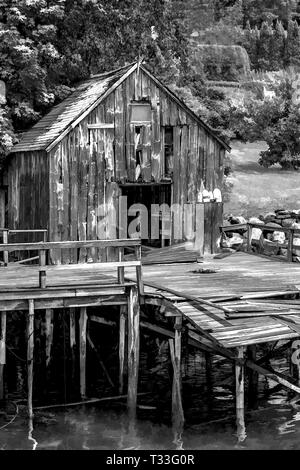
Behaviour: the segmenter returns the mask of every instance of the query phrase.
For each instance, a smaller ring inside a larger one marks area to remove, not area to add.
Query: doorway
[[[153,247],[169,246],[171,243],[171,234],[172,230],[171,217],[171,210],[170,212],[172,193],[172,185],[169,183],[129,183],[120,185],[122,196],[127,196],[127,212],[128,228],[139,216],[140,223],[137,229],[138,235],[141,239],[143,245]],[[146,208],[141,215],[132,205],[140,204]]]

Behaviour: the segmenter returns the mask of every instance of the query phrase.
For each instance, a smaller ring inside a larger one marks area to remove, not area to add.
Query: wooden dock
[[[74,309],[79,308],[80,352],[80,395],[85,398],[86,390],[85,366],[87,341],[86,327],[89,316],[87,307],[119,306],[119,390],[121,395],[124,388],[124,366],[127,356],[128,368],[128,403],[131,416],[135,416],[138,380],[139,356],[139,332],[141,328],[168,339],[170,348],[170,356],[174,371],[172,396],[174,420],[182,426],[184,418],[181,396],[181,348],[182,334],[186,334],[189,346],[206,353],[208,367],[211,367],[211,355],[220,355],[232,362],[236,371],[236,399],[239,441],[245,439],[244,406],[244,369],[248,368],[275,381],[282,386],[300,395],[300,375],[298,366],[295,374],[284,375],[270,368],[268,361],[293,346],[293,341],[300,337],[300,265],[277,261],[239,252],[223,258],[199,259],[196,252],[181,246],[146,251],[146,256],[142,260],[143,277],[141,277],[140,243],[135,241],[135,254],[124,258],[122,250],[117,262],[46,266],[40,256],[40,265],[27,266],[14,263],[0,269],[0,300],[1,322],[0,353],[1,376],[5,362],[5,348],[6,318],[13,310],[23,310],[28,317],[28,347],[27,351],[29,416],[32,415],[32,376],[34,324],[33,320],[35,310],[45,310],[45,320],[50,335],[54,309],[67,308],[70,313],[70,347],[74,348]],[[257,359],[254,350],[262,344],[273,344],[268,354]],[[153,307],[161,315],[148,316],[143,312],[143,303]],[[51,250],[51,243],[32,244],[32,249]],[[103,318],[103,309],[98,319],[94,315],[90,320],[113,324],[110,318]],[[115,241],[116,246],[123,250],[124,241]],[[5,250],[15,250],[16,246],[5,245]],[[128,338],[127,355],[125,350],[126,334]]]

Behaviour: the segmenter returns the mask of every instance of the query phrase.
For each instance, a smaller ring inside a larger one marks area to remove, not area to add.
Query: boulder
[[[289,219],[283,219],[282,222],[282,227],[289,228],[293,227],[292,226],[295,222],[295,220],[291,218],[287,218]]]

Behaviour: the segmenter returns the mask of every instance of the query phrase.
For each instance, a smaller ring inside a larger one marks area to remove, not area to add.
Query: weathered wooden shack
[[[78,86],[70,96],[55,107],[25,134],[13,149],[7,160],[8,212],[8,228],[13,229],[48,228],[49,241],[96,239],[126,237],[127,230],[121,222],[120,195],[127,196],[127,204],[142,203],[148,208],[153,204],[180,204],[180,224],[184,222],[183,210],[185,204],[196,204],[203,185],[209,192],[223,187],[223,163],[225,152],[229,147],[170,90],[138,62],[117,70],[94,76]],[[199,248],[214,251],[216,235],[222,220],[222,203],[205,203],[200,211],[203,222]],[[78,255],[82,261],[100,254],[82,252],[65,255],[65,262],[74,261]],[[170,243],[177,242],[174,232],[179,219],[170,218]],[[149,219],[149,237],[143,236],[145,243],[151,243],[153,218]],[[61,257],[57,252],[52,259],[58,263]],[[184,230],[182,240],[187,239]]]

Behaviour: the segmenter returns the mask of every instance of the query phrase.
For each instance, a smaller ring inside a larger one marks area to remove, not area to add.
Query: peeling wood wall
[[[164,177],[164,126],[173,126],[174,163],[173,178],[173,202],[181,204],[196,202],[202,179],[207,190],[212,190],[216,188],[222,189],[224,150],[216,140],[158,86],[150,77],[141,70],[131,75],[60,142],[48,153],[49,171],[49,180],[47,172],[46,155],[42,152],[12,155],[9,183],[10,227],[32,228],[49,227],[49,237],[50,241],[103,238],[117,238],[118,199],[121,193],[118,183],[132,182],[136,180],[136,159],[135,128],[130,123],[130,102],[145,99],[151,102],[152,123],[142,128],[140,138],[142,146],[142,158],[141,173],[143,182],[160,182]],[[52,253],[53,262],[75,262],[78,254],[74,252]],[[91,253],[81,250],[79,260],[83,262],[91,258],[96,259],[111,258],[114,254],[110,252]],[[109,123],[114,127],[105,129],[88,129],[88,124]],[[106,219],[100,209],[103,204],[110,208],[116,208],[116,218],[111,211]]]
[[[11,229],[43,229],[48,227],[49,219],[49,184],[48,157],[46,152],[30,152],[13,154],[9,156],[8,167],[8,227]],[[23,234],[23,242],[27,238]],[[31,238],[34,242],[36,240]]]

